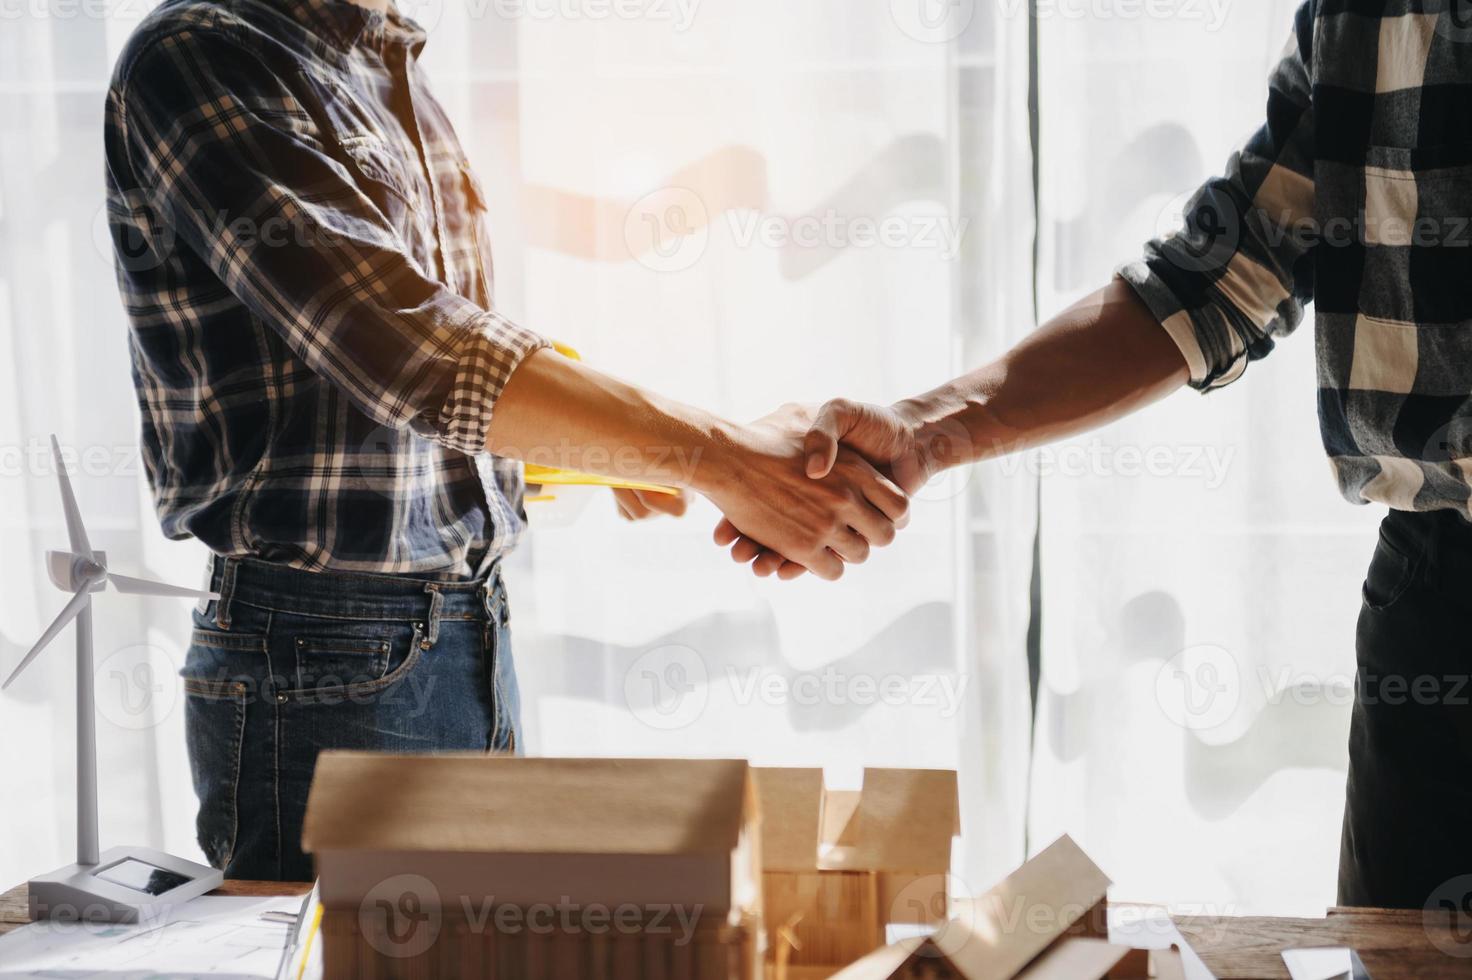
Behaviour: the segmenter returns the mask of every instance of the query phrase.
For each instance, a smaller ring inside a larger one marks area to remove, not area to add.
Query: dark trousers
[[[1349,767],[1339,875],[1339,903],[1352,906],[1472,909],[1472,673],[1472,524],[1451,510],[1420,514],[1393,511],[1384,521],[1365,583],[1357,636],[1358,673],[1349,744]]]
[[[327,748],[409,753],[456,750],[514,751],[519,733],[519,699],[511,652],[508,603],[499,573],[484,582],[449,584],[395,576],[307,572],[257,561],[215,559],[212,588],[221,598],[195,614],[195,627],[184,670],[186,738],[198,803],[198,841],[211,863],[232,878],[311,881],[314,867],[301,846],[303,816],[318,754]]]

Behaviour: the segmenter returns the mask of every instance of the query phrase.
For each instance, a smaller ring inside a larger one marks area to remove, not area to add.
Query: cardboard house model
[[[953,837],[960,832],[956,772],[947,770],[865,769],[862,787],[856,791],[827,789],[820,769],[753,768],[762,814],[763,919],[768,931],[769,971],[779,980],[825,977],[885,944],[887,924],[939,925],[949,918],[948,882]]]
[[[833,980],[889,980],[944,977],[955,980],[1175,980],[1184,976],[1181,955],[1177,948],[1147,950],[1110,942],[1104,904],[1110,881],[1069,837],[1065,835],[980,897],[956,901],[952,918],[931,934],[913,937],[875,950],[833,975]]]
[[[314,855],[323,909],[323,948],[326,977],[467,976],[529,980],[593,977],[640,979],[670,970],[694,980],[753,980],[759,965],[760,910],[757,811],[748,765],[745,761],[533,759],[475,755],[411,756],[328,751],[319,758],[308,801],[302,846]]]

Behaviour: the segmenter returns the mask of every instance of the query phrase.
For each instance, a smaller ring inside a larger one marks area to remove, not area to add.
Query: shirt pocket
[[[1413,148],[1371,146],[1367,153],[1359,219],[1362,224],[1358,242],[1365,250],[1364,280],[1360,295],[1361,312],[1370,317],[1402,324],[1472,324],[1472,142]],[[1328,247],[1341,245],[1330,238]]]
[[[370,134],[352,134],[339,137],[339,144],[356,175],[357,184],[395,231],[407,241],[413,226],[415,206],[411,183],[397,154],[381,139]]]

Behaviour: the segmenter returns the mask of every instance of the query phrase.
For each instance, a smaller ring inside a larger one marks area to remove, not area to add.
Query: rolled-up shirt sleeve
[[[541,336],[452,292],[409,257],[395,229],[330,151],[295,89],[227,35],[209,30],[185,30],[158,39],[136,57],[117,92],[129,160],[147,205],[176,242],[208,265],[230,293],[281,336],[293,353],[377,423],[394,428],[412,427],[424,436],[465,453],[483,452],[496,400],[523,359],[548,344]]]
[[[1294,35],[1270,79],[1266,122],[1231,159],[1224,174],[1205,183],[1184,208],[1184,225],[1179,231],[1148,243],[1143,258],[1120,267],[1117,275],[1130,284],[1176,343],[1190,368],[1190,385],[1202,391],[1225,386],[1240,377],[1250,362],[1268,355],[1277,339],[1295,330],[1314,291],[1309,253],[1314,243],[1313,122],[1312,89],[1306,65],[1310,64],[1313,27],[1311,3],[1304,3],[1297,13]]]

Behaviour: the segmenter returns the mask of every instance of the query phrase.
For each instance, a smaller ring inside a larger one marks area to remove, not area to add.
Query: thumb
[[[842,400],[832,400],[822,406],[804,439],[804,450],[806,457],[806,473],[810,478],[821,479],[830,473],[837,459],[840,439],[853,424],[852,405]]]

